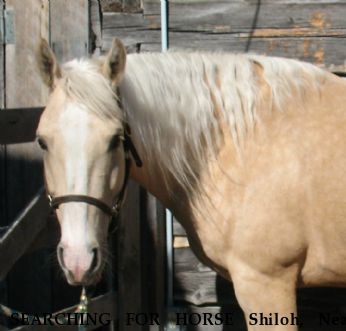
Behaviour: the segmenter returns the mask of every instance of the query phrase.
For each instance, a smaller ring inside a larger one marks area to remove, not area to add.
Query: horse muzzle
[[[57,254],[59,263],[70,285],[90,285],[97,282],[99,280],[102,269],[102,258],[100,250],[98,246],[95,246],[91,248],[83,247],[69,247],[64,245],[60,243],[57,249]]]

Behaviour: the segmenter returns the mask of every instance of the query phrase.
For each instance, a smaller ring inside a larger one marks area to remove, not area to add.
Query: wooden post
[[[6,0],[5,25],[5,106],[9,108],[32,107],[45,105],[48,91],[42,83],[36,63],[36,50],[41,37],[48,39],[49,33],[48,28],[49,0],[28,0],[24,3],[20,0]],[[38,148],[35,143],[26,143],[24,144],[10,145],[6,146],[5,186],[7,224],[11,223],[32,198],[32,197],[43,184],[42,168],[41,161],[33,156],[38,153]],[[22,257],[15,265],[7,277],[8,304],[18,309],[24,309],[32,311],[40,311],[47,310],[51,301],[50,281],[49,252],[40,250],[30,256]],[[30,282],[30,286],[26,286],[27,282]]]
[[[149,313],[154,312],[159,314],[160,320],[160,325],[153,324],[149,326],[149,331],[160,331],[164,330],[166,315],[166,265],[166,232],[165,209],[157,199],[147,192],[143,192],[142,214],[144,219],[142,221],[142,247],[141,245],[143,260],[143,304],[145,311]]]
[[[142,286],[141,282],[142,269],[141,240],[140,204],[140,189],[136,183],[129,181],[128,188],[127,197],[121,212],[120,225],[117,232],[118,246],[118,274],[119,292],[118,300],[119,330],[141,330],[141,326],[132,322],[130,326],[126,322],[128,313],[142,313]]]
[[[7,226],[6,217],[6,178],[5,180],[6,173],[5,169],[6,163],[6,146],[0,144],[0,226]],[[0,36],[0,98],[0,108],[4,108],[5,104],[4,93],[4,87],[5,83],[4,76],[4,64],[5,66],[4,57],[4,49],[2,45],[4,44],[4,14],[3,9],[4,5],[4,1],[0,0]],[[0,298],[1,302],[7,302],[7,291],[6,282],[0,282]]]

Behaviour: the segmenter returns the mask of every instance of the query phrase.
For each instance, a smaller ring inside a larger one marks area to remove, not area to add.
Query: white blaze
[[[66,192],[61,192],[61,194],[75,194],[88,195],[88,186],[87,145],[89,121],[88,113],[84,110],[82,105],[75,103],[70,103],[66,108],[60,118],[59,123],[61,135],[64,142],[65,156]],[[66,268],[74,273],[76,280],[80,281],[83,275],[89,268],[93,257],[92,250],[95,239],[92,231],[88,231],[87,216],[87,204],[78,202],[73,202],[60,205],[61,213],[60,221],[61,223],[61,243],[64,250],[63,258]]]

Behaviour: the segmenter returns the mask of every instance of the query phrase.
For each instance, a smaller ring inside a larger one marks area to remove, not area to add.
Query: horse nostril
[[[63,267],[61,268],[65,268],[64,260],[63,256],[64,250],[62,246],[60,245],[59,245],[57,250],[57,254],[58,260],[60,264]]]
[[[89,271],[92,273],[97,268],[98,264],[99,257],[98,256],[98,248],[94,248],[92,249],[93,257]]]

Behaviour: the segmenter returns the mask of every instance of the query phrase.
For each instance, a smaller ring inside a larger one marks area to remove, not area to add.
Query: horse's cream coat
[[[106,59],[98,63],[85,60],[72,62],[60,70],[46,43],[41,46],[41,64],[46,82],[50,82],[52,93],[38,129],[38,135],[45,140],[48,149],[45,153],[45,170],[48,190],[55,195],[85,193],[111,203],[123,180],[124,156],[120,145],[112,150],[108,149],[112,134],[122,135],[122,112],[110,87],[118,87],[123,109],[132,129],[132,138],[144,162],[142,169],[132,165],[131,176],[156,196],[171,209],[186,229],[192,247],[200,259],[234,282],[237,297],[248,321],[251,313],[279,313],[279,317],[296,314],[295,291],[296,286],[346,285],[345,243],[346,225],[346,82],[311,65],[295,61],[248,55],[206,54],[149,54],[129,56],[125,68],[125,52],[120,42],[116,41]],[[92,206],[72,204],[71,213],[65,205],[59,207],[58,216],[62,229],[65,247],[69,247],[74,241],[68,233],[72,231],[88,245],[88,237],[98,248],[105,245],[107,223],[106,215]],[[71,283],[96,281],[103,264],[103,249],[98,249],[97,267],[80,246],[68,266],[64,248],[60,261]],[[297,325],[258,326],[248,324],[248,330],[297,330]],[[76,166],[65,167],[66,160],[78,159],[83,152],[88,170],[79,172]],[[86,192],[77,192],[78,183],[86,183]],[[77,127],[79,134],[68,136],[69,128]],[[73,188],[68,178],[76,178]],[[64,115],[73,112],[81,116]],[[83,125],[88,132],[85,137]]]

